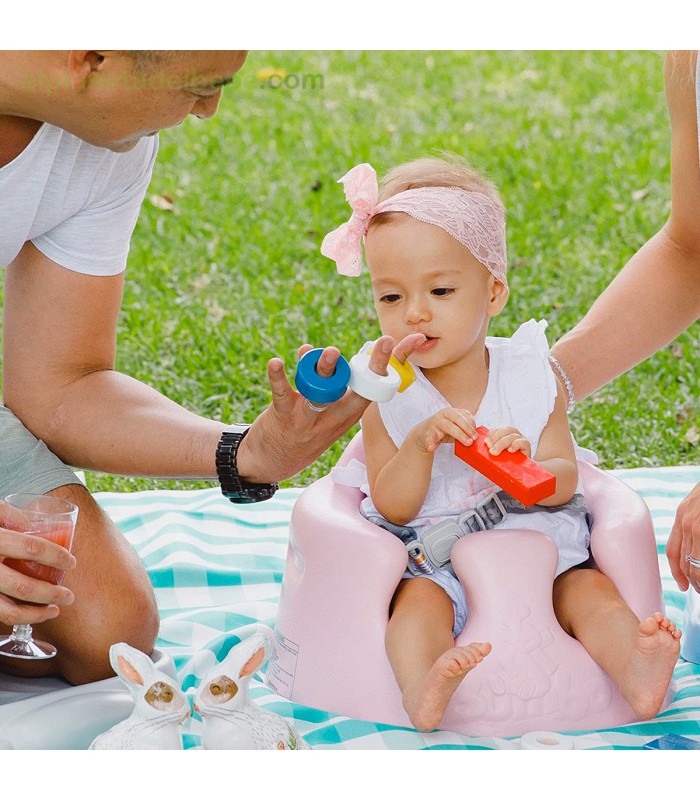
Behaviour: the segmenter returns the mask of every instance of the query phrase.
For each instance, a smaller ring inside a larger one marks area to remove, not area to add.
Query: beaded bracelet
[[[548,357],[551,364],[555,368],[564,384],[568,397],[567,415],[571,413],[575,407],[576,401],[572,383],[567,374],[557,359],[550,352]]]

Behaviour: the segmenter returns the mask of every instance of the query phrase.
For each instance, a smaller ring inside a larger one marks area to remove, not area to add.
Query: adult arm
[[[128,475],[212,479],[216,477],[215,452],[221,433],[228,425],[192,413],[145,384],[115,370],[116,330],[124,279],[123,274],[97,277],[62,268],[28,242],[6,272],[3,342],[3,391],[5,404],[66,463],[89,469]],[[280,359],[272,359],[267,368],[274,402],[258,418],[240,447],[239,468],[242,477],[257,483],[285,479],[307,466],[356,422],[369,403],[351,392],[320,414],[310,411],[299,394],[291,388]],[[385,336],[373,353],[371,366],[381,374],[386,368],[394,342]],[[320,368],[331,371],[335,358],[330,347]],[[411,353],[411,340],[396,352],[402,357]]]
[[[553,351],[572,381],[576,397],[580,400],[670,342],[700,316],[700,173],[695,79],[697,66],[697,52],[669,52],[666,58],[665,83],[672,137],[671,166],[671,214],[667,223],[628,263],[576,327],[556,344]],[[672,574],[682,592],[690,586],[700,592],[700,571],[685,560],[686,554],[700,559],[700,484],[680,505],[667,544],[666,553]]]
[[[666,547],[666,553],[672,575],[681,591],[687,590],[690,586],[700,593],[700,567],[693,566],[685,560],[686,553],[700,563],[700,484],[697,484],[679,506],[673,526]]]
[[[670,217],[662,229],[636,253],[597,300],[582,320],[551,349],[571,379],[576,397],[579,401],[669,343],[700,316],[700,175],[695,90],[696,52],[671,52],[666,57],[665,76],[666,94],[672,132],[671,181],[672,206]]]

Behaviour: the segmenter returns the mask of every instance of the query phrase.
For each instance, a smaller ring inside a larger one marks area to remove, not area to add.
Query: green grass
[[[380,174],[396,163],[444,149],[458,152],[497,181],[507,208],[511,299],[489,332],[505,336],[530,317],[549,319],[552,343],[577,321],[630,256],[662,225],[669,211],[669,130],[663,93],[663,56],[652,52],[253,52],[211,121],[192,120],[161,135],[161,149],[149,194],[174,197],[175,211],[162,210],[147,199],[133,240],[119,336],[118,368],[146,382],[192,410],[217,419],[251,421],[269,400],[264,364],[275,354],[283,357],[292,376],[298,344],[335,344],[348,356],[377,333],[367,276],[355,280],[336,275],[333,263],[318,253],[322,236],[349,216],[337,178],[359,161],[370,161]],[[597,450],[606,468],[689,463],[697,457],[692,431],[700,427],[697,415],[699,334],[697,325],[670,346],[578,407],[571,421],[578,442]],[[91,490],[202,486],[88,475]],[[350,434],[290,483],[302,485],[329,471]],[[279,67],[289,74],[287,84],[275,89],[255,76],[264,67]]]

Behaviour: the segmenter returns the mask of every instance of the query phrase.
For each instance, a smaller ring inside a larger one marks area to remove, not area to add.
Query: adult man
[[[58,646],[58,656],[49,662],[21,662],[0,658],[0,669],[34,676],[57,671],[71,682],[80,683],[109,676],[108,646],[122,640],[151,653],[157,631],[158,614],[149,580],[136,555],[65,464],[116,473],[168,477],[217,478],[216,451],[231,441],[223,434],[231,427],[190,413],[150,388],[114,370],[116,320],[120,305],[128,245],[157,151],[156,131],[181,123],[189,114],[204,118],[215,114],[222,90],[245,62],[245,51],[0,51],[0,267],[6,267],[3,342],[3,402],[0,408],[0,497],[17,490],[56,494],[77,504],[80,510],[72,557],[58,546],[0,528],[0,554],[70,569],[61,588],[25,577],[0,563],[0,629],[22,621],[34,625],[36,634]],[[273,358],[267,368],[274,401],[244,435],[232,434],[239,451],[226,476],[245,493],[270,494],[273,482],[291,476],[310,463],[358,419],[368,403],[351,392],[319,415],[290,387],[281,361]],[[375,350],[372,369],[384,373],[393,342],[386,336]],[[331,374],[339,351],[327,347],[317,369],[323,374]]]

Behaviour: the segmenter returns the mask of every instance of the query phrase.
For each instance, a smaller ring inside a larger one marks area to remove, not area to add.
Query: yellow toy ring
[[[401,382],[398,391],[400,393],[404,391],[415,381],[416,377],[415,370],[407,358],[403,364],[392,354],[389,361],[389,366],[392,366],[398,372]],[[373,351],[373,347],[366,352],[370,355]]]
[[[401,383],[398,392],[400,393],[406,390],[416,379],[416,375],[413,366],[407,359],[403,364],[393,355],[392,355],[388,364],[393,367],[398,373],[401,379]]]

